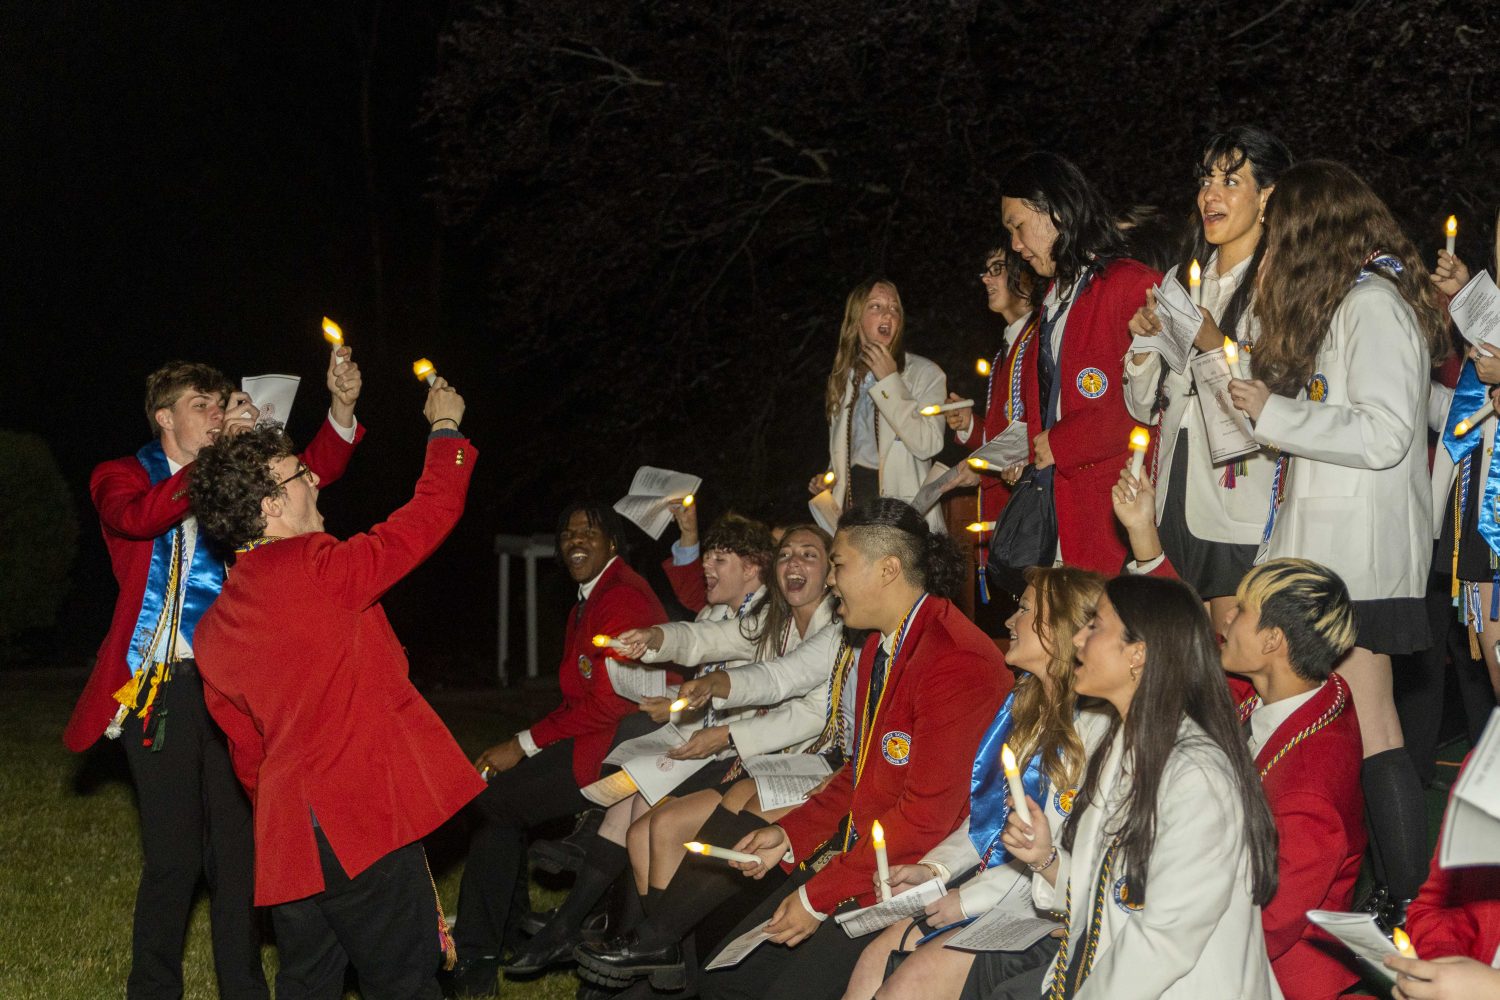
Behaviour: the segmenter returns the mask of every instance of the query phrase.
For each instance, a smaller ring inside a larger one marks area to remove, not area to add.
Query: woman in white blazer
[[[1207,599],[1216,630],[1222,634],[1240,580],[1253,564],[1266,518],[1274,457],[1264,450],[1217,465],[1211,461],[1200,397],[1190,368],[1177,374],[1154,351],[1128,355],[1125,366],[1126,405],[1133,417],[1156,428],[1159,445],[1152,474],[1157,490],[1157,517],[1163,549],[1181,577]],[[1200,292],[1205,317],[1191,353],[1218,350],[1230,336],[1247,352],[1258,333],[1252,310],[1253,280],[1263,233],[1263,208],[1280,175],[1293,164],[1291,154],[1275,136],[1255,127],[1239,126],[1210,137],[1197,164],[1200,229],[1190,253],[1180,261],[1176,278],[1186,289],[1190,261],[1204,261]],[[1161,334],[1154,294],[1148,292],[1146,303],[1130,321],[1132,334],[1149,337]]]
[[[893,894],[938,877],[951,891],[928,907],[924,917],[899,921],[879,934],[863,951],[845,994],[845,1000],[868,1000],[878,992],[882,1000],[947,1000],[970,995],[983,996],[992,983],[1035,967],[1039,976],[1055,954],[1056,940],[1045,939],[1022,955],[962,952],[944,947],[958,925],[997,907],[1030,917],[1038,916],[1031,903],[1030,873],[998,843],[1009,809],[999,747],[1010,745],[1021,767],[1023,785],[1034,790],[1056,835],[1069,811],[1087,755],[1110,722],[1100,711],[1076,713],[1073,680],[1075,651],[1071,640],[1088,618],[1103,591],[1103,579],[1096,574],[1068,567],[1031,569],[1017,609],[1005,623],[1010,639],[1005,661],[1018,672],[1017,683],[981,743],[973,767],[970,816],[917,864],[892,867],[888,884]],[[891,952],[906,952],[894,974],[885,978]]]
[[[1253,354],[1252,381],[1231,381],[1233,403],[1254,421],[1257,441],[1280,451],[1261,558],[1301,557],[1326,565],[1346,580],[1360,622],[1357,646],[1338,667],[1355,699],[1366,759],[1363,778],[1366,800],[1383,804],[1370,814],[1372,853],[1378,879],[1398,899],[1408,899],[1420,885],[1426,869],[1425,809],[1416,769],[1405,748],[1392,693],[1391,656],[1423,650],[1431,643],[1424,599],[1432,553],[1432,510],[1427,455],[1428,398],[1433,360],[1447,354],[1448,340],[1436,295],[1419,255],[1376,194],[1349,168],[1329,161],[1304,161],[1283,174],[1266,208],[1266,257],[1258,276],[1257,311],[1262,329]]]
[[[1259,908],[1274,895],[1277,875],[1275,826],[1223,680],[1217,645],[1198,595],[1179,581],[1127,575],[1110,581],[1091,621],[1073,639],[1078,651],[1075,692],[1106,701],[1117,717],[1090,759],[1061,838],[1055,845],[1039,804],[1028,797],[1027,810],[1013,810],[1002,840],[1013,856],[1030,866],[1036,906],[1066,913],[1066,932],[1041,995],[1072,1000],[1201,1000],[1266,1000],[1281,997],[1268,960]]]
[[[821,472],[808,483],[813,496],[828,488],[839,511],[875,496],[887,496],[911,502],[926,480],[935,456],[942,450],[945,422],[942,416],[921,416],[920,409],[943,402],[947,394],[945,373],[933,362],[904,350],[904,313],[896,285],[884,279],[871,279],[855,287],[848,295],[833,369],[825,392],[825,411],[830,430],[828,471],[835,476],[831,486]],[[925,514],[933,530],[944,530],[941,509],[936,506]]]

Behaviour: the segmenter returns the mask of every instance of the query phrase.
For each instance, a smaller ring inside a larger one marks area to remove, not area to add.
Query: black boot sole
[[[578,963],[577,971],[580,977],[602,986],[618,988],[628,987],[640,979],[649,979],[655,989],[671,992],[686,989],[686,968],[682,963],[631,966],[628,970],[594,960],[585,953],[575,953],[575,959]]]

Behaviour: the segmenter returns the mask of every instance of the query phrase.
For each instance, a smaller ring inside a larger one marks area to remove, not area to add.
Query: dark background
[[[339,319],[365,373],[359,416],[371,431],[348,476],[322,500],[331,531],[359,531],[407,498],[421,463],[421,390],[409,362],[426,354],[470,402],[465,426],[483,452],[466,517],[447,546],[386,602],[420,674],[447,682],[482,680],[494,667],[495,533],[550,532],[558,504],[580,492],[616,499],[643,462],[701,474],[706,519],[730,506],[772,518],[800,516],[807,479],[827,461],[822,395],[847,289],[874,271],[890,276],[903,292],[911,348],[942,363],[960,393],[982,393],[972,359],[993,352],[1002,324],[985,312],[976,272],[999,233],[996,181],[1012,158],[1038,146],[1073,156],[1113,201],[1191,211],[1196,153],[1212,130],[1247,121],[1275,130],[1298,155],[1341,158],[1366,175],[1429,254],[1441,245],[1441,219],[1460,216],[1459,254],[1475,266],[1490,260],[1500,161],[1500,9],[1482,2],[1162,2],[1149,4],[764,0],[754,3],[527,0],[490,4],[392,2],[184,4],[15,0],[0,7],[0,97],[4,120],[0,321],[10,378],[0,401],[0,426],[44,434],[76,495],[84,531],[58,647],[85,664],[115,594],[85,492],[90,467],[143,444],[142,379],[164,359],[192,356],[239,375],[291,370],[305,378],[290,430],[305,441],[325,407],[320,315]],[[637,533],[643,564],[665,552]],[[567,593],[557,571],[545,569],[551,596]]]

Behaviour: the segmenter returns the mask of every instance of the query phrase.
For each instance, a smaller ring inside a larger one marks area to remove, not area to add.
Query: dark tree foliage
[[[827,451],[820,401],[846,290],[870,272],[888,273],[903,291],[913,349],[943,363],[958,392],[979,392],[972,359],[992,352],[1001,324],[983,312],[976,267],[1000,235],[995,179],[1025,149],[1048,147],[1075,158],[1117,204],[1150,202],[1189,215],[1196,152],[1211,130],[1245,120],[1277,130],[1299,156],[1334,156],[1364,173],[1427,249],[1438,245],[1440,220],[1452,211],[1464,220],[1460,255],[1487,261],[1495,206],[1498,10],[1480,2],[1054,4],[1049,2],[762,0],[754,4],[665,0],[517,0],[481,6],[452,26],[425,112],[438,160],[436,192],[446,219],[480,251],[492,304],[493,357],[518,411],[515,425],[562,429],[507,442],[543,470],[586,454],[593,479],[621,486],[640,461],[703,473],[720,496],[790,509]]]

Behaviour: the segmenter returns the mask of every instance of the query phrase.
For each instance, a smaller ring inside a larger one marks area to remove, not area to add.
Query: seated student
[[[785,996],[840,997],[862,946],[826,917],[839,908],[873,903],[875,859],[868,834],[877,819],[884,826],[890,859],[897,865],[916,861],[956,827],[968,812],[968,776],[979,740],[1013,683],[995,646],[941,594],[963,583],[963,559],[949,539],[933,531],[907,503],[880,497],[844,514],[832,553],[834,587],[844,621],[851,627],[875,630],[866,641],[858,670],[858,722],[852,760],[825,788],[781,820],[742,839],[733,849],[759,855],[756,865],[735,865],[759,877],[791,857],[800,863],[791,880],[740,924],[736,934],[769,919],[770,940],[733,969],[708,972],[702,979],[705,998]]]
[[[1078,650],[1075,693],[1107,701],[1117,717],[1089,763],[1057,847],[1041,807],[1028,796],[1026,815],[1013,810],[1002,840],[1013,856],[1032,867],[1036,904],[1065,913],[1066,928],[1050,978],[1052,995],[1080,1000],[1220,997],[1232,983],[1238,997],[1254,1000],[1279,996],[1265,948],[1260,908],[1275,895],[1276,831],[1223,680],[1216,644],[1200,597],[1179,581],[1124,575],[1108,582],[1092,619],[1073,639]]]
[[[771,547],[769,532],[762,523],[728,513],[707,533],[702,567],[707,603],[694,623],[676,623],[627,628],[611,635],[624,647],[615,654],[626,660],[641,661],[648,646],[639,635],[659,629],[692,639],[677,641],[681,656],[653,658],[714,672],[773,648],[791,611],[768,575]],[[588,837],[578,876],[568,896],[555,915],[506,966],[508,976],[534,975],[557,963],[568,961],[579,942],[584,920],[628,866],[626,839],[631,822],[647,813],[648,805],[638,793],[608,807],[596,836]],[[724,754],[727,724],[752,709],[724,713],[680,714],[678,729],[693,733],[679,752],[679,759],[717,758],[673,790],[679,796],[717,785],[733,764],[733,754]],[[658,724],[668,721],[670,698],[647,698],[642,706]]]
[[[560,706],[532,726],[481,754],[475,764],[490,783],[476,801],[480,819],[463,873],[455,934],[459,960],[452,976],[459,991],[481,996],[495,993],[502,948],[520,885],[524,885],[526,831],[538,823],[584,811],[590,804],[578,789],[599,779],[601,765],[621,720],[636,710],[635,704],[614,692],[605,663],[609,650],[596,648],[591,641],[595,634],[616,635],[628,629],[660,622],[667,616],[649,586],[621,557],[625,544],[619,519],[607,505],[576,502],[562,510],[557,529],[559,560],[578,587],[578,602],[568,613],[559,675],[563,699]]]
[[[957,951],[943,946],[958,926],[996,906],[1033,917],[1029,873],[999,842],[1010,807],[1000,753],[1002,744],[1010,745],[1022,764],[1022,781],[1037,801],[1045,803],[1048,820],[1056,834],[1069,811],[1083,767],[1088,740],[1101,734],[1109,721],[1098,711],[1075,713],[1072,636],[1083,627],[1103,589],[1103,579],[1085,571],[1062,567],[1030,569],[1018,609],[1006,623],[1011,639],[1004,659],[1020,674],[1015,687],[983,739],[972,767],[970,817],[916,864],[892,867],[889,882],[893,894],[934,878],[942,878],[952,890],[928,907],[925,917],[894,923],[866,946],[844,995],[846,1000],[857,1000],[911,998],[926,1000],[985,996],[991,987],[1031,968],[1048,967],[1056,952],[1057,940],[1047,937],[1022,955]],[[885,977],[892,952],[905,954],[893,975]],[[920,946],[912,950],[907,943],[920,938]]]

